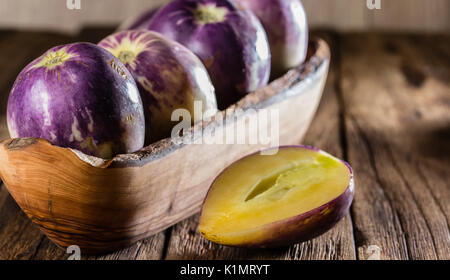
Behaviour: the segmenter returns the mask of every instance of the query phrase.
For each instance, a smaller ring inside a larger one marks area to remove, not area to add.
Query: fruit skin
[[[202,101],[203,112],[208,114],[204,117],[209,117],[217,112],[217,105],[214,88],[211,82],[207,71],[201,61],[188,49],[182,45],[166,38],[155,32],[144,30],[129,30],[112,34],[101,41],[98,45],[109,51],[121,60],[130,72],[137,84],[144,106],[144,112],[146,120],[146,145],[161,139],[171,136],[171,130],[176,123],[171,121],[172,112],[176,109],[181,108],[187,109],[191,114],[193,123],[201,120],[201,116],[194,115],[194,100]]]
[[[261,233],[260,238],[238,245],[244,247],[252,247],[267,248],[288,246],[297,243],[306,241],[318,236],[326,232],[345,216],[352,202],[354,194],[354,183],[352,179],[345,192],[335,199],[330,202],[312,210],[297,216],[265,225],[258,229]]]
[[[350,173],[350,182],[343,193],[331,201],[302,214],[261,226],[246,232],[247,237],[246,241],[238,244],[225,244],[221,241],[220,244],[235,247],[258,248],[266,248],[283,247],[309,240],[326,232],[330,229],[345,216],[349,209],[354,197],[354,177],[352,167],[346,162],[341,160],[342,163],[346,165]],[[292,148],[306,149],[318,152],[324,152],[316,147],[301,145],[290,145],[288,146],[281,146],[277,149]],[[199,226],[199,231],[201,235],[210,241],[215,242],[214,237],[206,235]],[[235,163],[245,158],[263,152],[259,151],[241,158]],[[215,182],[227,168],[218,175],[211,185],[212,187]],[[211,188],[210,188],[203,202],[204,206]],[[200,222],[202,220],[203,205],[200,216]],[[264,150],[267,151],[274,148]]]
[[[26,66],[18,76],[10,93],[7,108],[7,120],[9,132],[12,138],[32,137],[43,138],[58,146],[77,149],[89,155],[105,158],[110,158],[119,153],[129,153],[141,149],[144,143],[145,125],[142,102],[136,85],[130,73],[120,61],[104,49],[90,43],[75,43],[55,47],[49,50]]]
[[[252,11],[260,20],[266,31],[268,38],[272,55],[272,77],[277,78],[284,74],[290,69],[299,65],[304,62],[307,53],[308,39],[308,24],[306,14],[300,0],[235,0],[240,4],[244,5]]]
[[[216,94],[219,108],[223,109],[236,102],[245,95],[267,84],[270,76],[270,50],[265,32],[260,22],[253,13],[229,0],[175,0],[160,9],[153,17],[147,28],[156,31],[173,40],[180,42],[196,54],[202,61],[207,68],[216,90]]]

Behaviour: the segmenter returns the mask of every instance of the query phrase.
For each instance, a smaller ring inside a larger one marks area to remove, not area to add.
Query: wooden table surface
[[[105,256],[83,257],[93,259],[370,259],[450,259],[450,236],[449,232],[450,200],[450,36],[383,34],[338,34],[327,32],[314,33],[327,40],[332,50],[332,63],[322,103],[303,143],[316,146],[348,161],[355,171],[355,197],[350,212],[330,231],[312,240],[286,248],[263,250],[236,249],[213,244],[202,238],[196,230],[198,214],[156,235],[141,241],[128,248]],[[45,33],[0,31],[0,140],[8,137],[5,118],[7,96],[18,73],[26,64],[52,46],[75,41],[97,42],[114,29],[85,29],[79,36],[74,37]],[[65,250],[58,248],[35,227],[20,209],[0,181],[0,259],[68,259]]]

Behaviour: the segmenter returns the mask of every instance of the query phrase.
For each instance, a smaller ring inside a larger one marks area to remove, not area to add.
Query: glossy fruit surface
[[[192,123],[201,121],[202,115],[194,112],[195,100],[201,103],[200,113],[204,113],[206,118],[217,113],[217,105],[214,88],[211,82],[207,71],[202,63],[189,49],[178,43],[166,38],[155,32],[143,30],[129,30],[113,34],[101,41],[99,45],[112,53],[128,68],[136,82],[144,105],[144,112],[146,119],[146,145],[171,136],[171,131],[176,122],[171,121],[172,112],[177,109],[185,109],[189,111]]]
[[[236,0],[236,2],[245,6],[251,10],[258,18],[261,22],[265,29],[268,37],[272,56],[272,77],[277,78],[284,74],[290,69],[303,63],[306,57],[308,44],[308,24],[306,14],[302,4],[300,0]]]
[[[314,148],[301,146],[281,147],[275,155],[262,155],[258,153],[245,157],[232,164],[219,175],[212,185],[204,202],[199,227],[200,233],[206,238],[214,242],[225,245],[251,247],[264,247],[285,246],[312,238],[328,230],[344,216],[350,206],[353,196],[353,177],[351,168],[344,162],[324,152]]]
[[[90,43],[76,43],[52,48],[24,68],[15,81],[9,97],[7,109],[7,122],[11,138],[34,137],[43,138],[58,146],[74,148],[87,154],[103,158],[110,158],[119,153],[130,153],[142,148],[144,143],[145,125],[142,102],[136,85],[130,73],[120,61],[107,51],[102,48]]]
[[[219,108],[223,109],[234,103],[248,93],[254,91],[268,83],[270,72],[270,51],[266,34],[260,22],[253,13],[229,0],[175,0],[160,9],[153,17],[147,28],[160,33],[168,38],[179,42],[187,47],[200,58],[207,69],[215,87]]]

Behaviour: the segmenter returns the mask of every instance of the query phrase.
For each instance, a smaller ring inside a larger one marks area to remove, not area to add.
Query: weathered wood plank
[[[213,244],[201,237],[197,230],[199,215],[195,216],[174,226],[171,232],[167,255],[167,259],[351,259],[355,258],[355,254],[351,220],[349,214],[334,228],[325,234],[310,241],[287,248],[258,250],[238,249]],[[316,146],[328,151],[336,156],[343,157],[340,129],[340,112],[336,92],[337,80],[339,76],[337,72],[339,61],[339,57],[336,52],[332,57],[331,69],[325,89],[323,99],[313,122],[303,143]],[[326,39],[331,46],[331,50],[337,50],[336,37],[325,34],[315,34]]]
[[[73,37],[49,33],[26,32],[8,33],[1,39],[2,43],[0,47],[0,62],[3,66],[0,70],[0,140],[8,137],[6,122],[6,104],[10,89],[16,77],[23,67],[52,46],[78,41],[86,41],[97,42],[113,31],[109,27],[99,29],[89,29],[85,30],[77,36]],[[33,225],[16,204],[4,186],[0,182],[0,259],[67,259],[67,255],[64,249],[58,248]],[[96,257],[100,259],[133,259],[137,258],[158,259],[162,256],[164,240],[164,232],[142,241],[129,248],[109,255]]]
[[[3,185],[1,185],[0,190],[0,259],[29,259],[34,256],[44,238],[44,236],[31,222],[20,209],[16,204]],[[16,76],[20,71],[31,59],[39,54],[45,46],[46,41],[51,38],[32,33],[14,33],[3,40],[0,48],[0,63],[2,67],[0,70],[0,115],[1,113],[0,136],[1,139],[8,137],[5,114],[8,95]]]
[[[381,0],[381,10],[368,10],[365,0],[302,0],[309,19],[309,25],[313,28],[332,28],[341,32],[349,31],[374,29],[378,30],[399,31],[448,32],[450,27],[450,18],[448,12],[450,8],[448,0]],[[67,9],[65,1],[57,0],[43,0],[31,2],[27,0],[1,0],[0,5],[0,28],[26,28],[56,30],[60,32],[73,32],[86,25],[94,25],[117,24],[130,17],[134,17],[145,9],[166,3],[171,0],[135,0],[131,1],[111,0],[81,1],[81,10],[73,10]]]
[[[332,49],[332,62],[328,80],[320,106],[313,122],[309,129],[305,138],[303,144],[314,146],[324,150],[342,159],[347,160],[346,149],[346,140],[343,133],[342,114],[343,114],[339,100],[340,66],[341,62],[340,51],[340,40],[337,34],[332,35],[318,34],[318,36],[326,38]],[[346,260],[356,259],[351,215],[347,214],[332,230],[310,241],[296,245],[292,250],[290,257],[296,259]]]
[[[94,256],[85,256],[81,251],[81,259],[86,260],[158,260],[162,258],[165,236],[165,232],[161,232],[151,237],[138,242],[127,248],[106,255]],[[70,254],[67,254],[65,248],[60,248],[50,241],[46,236],[42,236],[42,240],[31,259],[40,260],[63,260],[69,258]]]
[[[421,0],[396,0],[394,1],[381,1],[381,10],[373,10],[369,12],[366,22],[368,26],[381,30],[415,32],[448,32],[450,29],[450,18],[448,14],[450,10],[450,2],[446,0],[435,0],[431,1]]]
[[[168,231],[168,252],[164,253],[165,232],[136,243],[131,247],[97,259],[200,259],[344,259],[377,257],[375,244],[381,250],[379,257],[383,259],[450,259],[450,236],[449,232],[450,214],[450,190],[449,186],[450,154],[449,146],[450,138],[450,38],[434,36],[398,36],[352,34],[342,36],[341,43],[331,45],[334,51],[331,72],[320,108],[304,142],[321,148],[350,161],[356,173],[356,192],[352,211],[332,230],[313,240],[287,248],[268,250],[256,250],[234,249],[215,245],[203,239],[196,230],[198,215],[178,224]],[[0,259],[66,259],[69,255],[48,240],[29,220],[17,206],[5,188],[0,185]],[[53,45],[79,40],[96,42],[109,32],[98,30],[82,34],[77,38],[50,34],[14,33],[0,38],[0,64],[9,66],[0,69],[0,139],[7,136],[4,111],[7,95],[16,75],[32,59]],[[353,228],[355,233],[354,242],[352,234]]]
[[[308,17],[308,24],[314,28],[324,28],[342,31],[351,30],[363,30],[369,28],[369,23],[370,24],[368,15],[370,11],[366,8],[366,1],[354,0],[343,0],[339,1],[329,0],[302,0],[306,12]]]
[[[136,243],[130,247],[104,256],[97,256],[89,257],[86,259],[101,260],[128,260],[132,259],[143,260],[158,260],[162,258],[165,236],[165,231],[164,231],[146,239],[140,241]]]
[[[40,243],[44,239],[44,235],[32,223],[20,209],[9,194],[4,186],[0,186],[0,237],[0,259],[30,259],[35,255]]]
[[[348,139],[348,155],[356,175],[356,191],[352,211],[359,259],[366,259],[373,253],[371,245],[379,246],[381,259],[450,259],[450,239],[448,223],[450,194],[449,134],[450,122],[450,68],[448,52],[450,45],[450,37],[420,37],[397,35],[385,36],[352,34],[343,36],[341,48],[342,62],[342,94],[345,111],[346,138]]]

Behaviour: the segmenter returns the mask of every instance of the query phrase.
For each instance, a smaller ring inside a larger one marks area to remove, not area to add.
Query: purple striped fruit
[[[248,8],[258,17],[265,29],[268,37],[272,56],[272,77],[278,77],[283,74],[288,70],[301,64],[306,59],[308,40],[308,25],[306,15],[302,4],[300,0],[236,0],[236,2],[244,5]]]
[[[180,42],[196,54],[202,61],[207,68],[216,90],[217,100],[221,110],[237,101],[246,94],[255,90],[267,84],[270,74],[270,51],[266,34],[259,20],[248,10],[238,6],[231,1],[227,0],[175,0],[159,10],[148,25],[148,29],[156,31],[173,40]]]
[[[7,120],[9,132],[12,138],[25,137],[32,137],[43,138],[58,146],[74,148],[87,154],[109,159],[116,154],[133,152],[143,147],[145,132],[145,123],[142,102],[137,88],[131,74],[121,62],[111,54],[102,48],[90,43],[75,43],[52,48],[29,64],[21,72],[15,82],[9,97],[7,109]]]
[[[176,122],[170,121],[173,110],[181,108],[186,109],[190,112],[192,123],[200,121],[202,116],[194,113],[194,101],[200,101],[202,105],[202,113],[209,117],[217,112],[217,104],[214,89],[207,72],[201,61],[188,49],[182,45],[166,38],[155,32],[143,30],[130,30],[113,34],[102,40],[99,44],[121,60],[131,73],[138,86],[144,106],[144,113],[146,117],[146,125],[148,129],[146,135],[146,144],[171,136],[171,131]]]
[[[250,247],[272,247],[285,246],[307,240],[326,232],[345,216],[351,204],[354,193],[353,171],[348,164],[316,148],[304,146],[285,146],[280,148],[275,155],[252,154],[241,159],[232,164],[219,175],[212,184],[203,204],[199,226],[199,232],[207,239],[220,244],[233,246]]]

